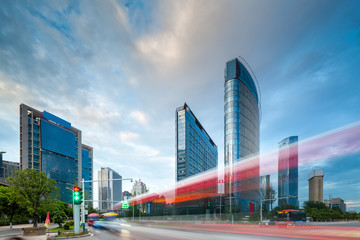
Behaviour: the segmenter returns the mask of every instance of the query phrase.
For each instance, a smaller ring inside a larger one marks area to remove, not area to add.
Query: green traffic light
[[[73,196],[74,205],[75,204],[81,204],[82,202],[82,189],[78,187],[74,187]]]

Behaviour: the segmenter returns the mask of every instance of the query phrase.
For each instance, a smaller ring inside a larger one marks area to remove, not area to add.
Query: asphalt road
[[[128,240],[137,240],[148,239],[153,240],[172,239],[176,240],[191,239],[207,240],[211,239],[228,240],[242,239],[247,240],[262,239],[266,240],[279,239],[344,239],[360,239],[360,231],[356,229],[340,228],[321,228],[316,227],[304,228],[290,228],[247,226],[219,225],[194,224],[175,225],[162,226],[156,225],[147,225],[133,224],[122,221],[113,227],[112,230],[104,230],[96,228],[90,228],[90,230],[94,235],[84,239],[107,240],[121,239]]]
[[[214,239],[225,240],[240,240],[238,239],[249,240],[262,239],[266,240],[285,239],[295,239],[293,238],[284,238],[265,236],[243,235],[239,236],[239,234],[219,233],[215,233],[203,231],[194,232],[194,231],[173,230],[165,229],[154,228],[141,226],[131,226],[122,228],[119,232],[96,229],[92,229],[91,233],[94,233],[94,236],[85,239],[100,240],[116,240],[120,239],[125,240],[170,240],[168,239],[177,240],[191,239],[204,240]]]

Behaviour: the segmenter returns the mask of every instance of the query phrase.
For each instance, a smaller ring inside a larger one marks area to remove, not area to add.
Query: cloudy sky
[[[223,163],[223,105],[224,67],[226,61],[238,56],[244,57],[256,74],[260,88],[262,113],[261,126],[261,153],[275,150],[279,141],[291,135],[298,135],[300,140],[358,121],[360,117],[359,105],[360,101],[360,1],[265,1],[215,1],[209,0],[179,1],[6,1],[0,5],[0,150],[8,152],[4,156],[6,160],[19,162],[19,106],[21,102],[40,110],[46,110],[70,122],[82,131],[84,144],[93,146],[95,178],[100,167],[111,167],[125,177],[141,178],[153,192],[175,183],[175,109],[186,102],[218,146],[220,167]],[[351,189],[339,191],[334,187],[345,174],[333,174],[338,178],[325,178],[325,196],[340,197],[360,208],[360,195],[351,195]],[[360,169],[360,154],[345,157],[339,162],[346,166],[345,160],[351,162],[352,169]],[[307,197],[307,177],[300,177],[300,194],[303,199]],[[356,175],[347,176],[350,182],[359,181]],[[307,166],[298,173],[306,175],[311,167]],[[130,183],[124,183],[123,190],[130,190]],[[275,181],[277,177],[275,172],[271,179]]]

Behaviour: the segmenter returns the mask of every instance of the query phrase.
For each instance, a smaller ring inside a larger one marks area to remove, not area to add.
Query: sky
[[[3,159],[19,162],[19,105],[23,103],[39,110],[46,110],[70,122],[82,132],[83,143],[94,147],[94,179],[101,167],[110,167],[126,178],[142,179],[151,191],[158,191],[175,183],[175,109],[186,102],[190,107],[218,147],[219,167],[223,166],[224,129],[224,69],[226,61],[242,55],[255,73],[260,88],[261,98],[260,150],[263,154],[276,150],[278,142],[289,136],[296,135],[302,140],[359,121],[360,85],[360,1],[319,1],[242,1],[188,0],[130,1],[84,1],[5,1],[0,7],[0,151],[7,151]],[[331,169],[325,169],[324,196],[341,197],[353,207],[360,207],[360,188],[354,196],[352,188],[339,184],[339,179],[345,178],[353,184],[359,181],[358,173],[346,174],[348,170],[360,169],[360,154],[353,154],[327,164]],[[320,163],[299,168],[299,195],[303,201],[307,195],[307,174],[313,168],[325,166]],[[123,182],[123,190],[131,190],[131,182]],[[341,174],[334,174],[333,169],[342,164]],[[273,173],[270,180],[276,184],[277,174]]]

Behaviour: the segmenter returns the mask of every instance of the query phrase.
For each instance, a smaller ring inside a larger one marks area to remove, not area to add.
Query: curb
[[[56,237],[52,236],[50,238],[51,240],[60,239],[64,239],[79,238],[91,236],[91,233],[86,234],[77,236],[60,237]]]

